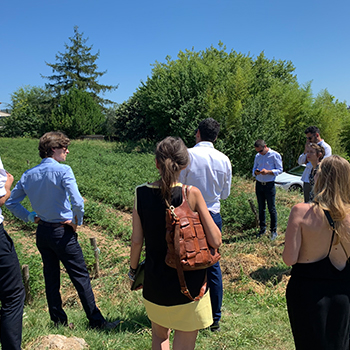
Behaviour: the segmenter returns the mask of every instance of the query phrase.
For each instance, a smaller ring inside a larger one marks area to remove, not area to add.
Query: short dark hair
[[[265,141],[261,139],[259,139],[255,141],[254,146],[255,147],[265,147],[266,145]]]
[[[50,132],[46,133],[40,138],[38,150],[39,150],[39,154],[42,159],[53,156],[53,149],[56,148],[67,148],[70,143],[70,139],[64,134],[61,132]]]
[[[306,127],[305,134],[311,133],[312,134],[316,134],[316,133],[320,134],[320,131],[318,127],[314,126],[309,126],[307,129]]]
[[[203,120],[199,123],[198,129],[200,133],[201,140],[204,141],[214,142],[216,139],[219,133],[220,129],[220,125],[217,121],[212,118],[208,118]]]

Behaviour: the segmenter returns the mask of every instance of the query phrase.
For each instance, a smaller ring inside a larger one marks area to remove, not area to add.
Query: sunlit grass
[[[74,331],[61,327],[56,329],[50,321],[45,297],[41,258],[35,245],[35,224],[24,225],[5,209],[6,227],[14,240],[21,264],[28,264],[30,268],[30,284],[34,299],[33,303],[25,307],[23,331],[23,349],[33,348],[33,343],[40,335],[59,334],[84,338],[92,349],[151,349],[151,326],[142,303],[142,291],[130,292],[127,274],[129,266],[129,241],[131,233],[131,210],[133,203],[135,186],[148,181],[154,181],[157,177],[153,153],[143,151],[152,149],[148,144],[141,147],[97,141],[73,141],[67,159],[76,176],[79,188],[86,201],[85,225],[78,229],[78,238],[83,250],[86,262],[91,274],[95,256],[88,238],[96,237],[99,250],[100,278],[91,280],[97,304],[108,320],[122,319],[122,323],[113,332],[102,332],[88,329],[88,322],[72,283],[62,267],[61,290],[64,306],[70,321],[75,323]],[[303,200],[301,195],[277,190],[278,231],[280,236],[272,243],[267,236],[256,241],[255,218],[250,206],[249,199],[257,207],[253,181],[234,176],[231,197],[222,203],[222,214],[224,221],[221,267],[223,272],[224,288],[224,298],[220,333],[213,333],[208,330],[200,331],[195,349],[213,350],[232,349],[279,349],[288,350],[294,348],[287,314],[284,294],[290,271],[281,258],[284,242],[284,234],[290,209],[296,203]],[[0,155],[6,169],[14,175],[16,182],[24,171],[40,162],[37,149],[38,140],[22,139],[0,139]],[[27,200],[24,205],[30,206]]]

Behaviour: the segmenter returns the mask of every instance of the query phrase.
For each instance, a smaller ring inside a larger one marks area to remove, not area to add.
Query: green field
[[[41,259],[35,246],[35,226],[18,221],[4,208],[6,228],[13,238],[21,264],[28,264],[30,271],[30,284],[34,302],[25,306],[23,333],[23,349],[35,349],[34,341],[42,335],[59,334],[84,338],[92,349],[151,349],[151,329],[143,305],[140,291],[129,292],[128,269],[129,242],[131,233],[131,214],[135,186],[148,181],[154,181],[157,177],[153,154],[149,145],[116,144],[99,141],[73,141],[66,162],[73,168],[81,193],[85,200],[86,211],[83,225],[78,230],[79,240],[83,248],[85,259],[93,277],[94,254],[89,242],[89,237],[96,237],[100,251],[101,277],[91,279],[97,303],[105,317],[110,320],[121,319],[122,323],[113,332],[103,332],[87,329],[88,323],[75,290],[63,269],[61,291],[65,309],[71,322],[75,323],[74,331],[63,328],[56,329],[50,321],[44,293]],[[221,266],[223,271],[224,289],[223,313],[220,333],[212,333],[207,330],[199,332],[196,349],[294,349],[287,313],[284,293],[290,270],[281,260],[284,241],[284,234],[291,205],[303,200],[300,195],[277,190],[277,205],[279,224],[279,237],[272,243],[266,236],[258,242],[255,238],[255,219],[247,200],[255,200],[253,181],[234,177],[230,198],[222,202],[222,213],[224,225]],[[0,138],[0,155],[5,168],[18,180],[24,171],[40,162],[37,149],[38,140]],[[24,205],[30,206],[27,200]],[[246,160],[252,163],[253,159]]]

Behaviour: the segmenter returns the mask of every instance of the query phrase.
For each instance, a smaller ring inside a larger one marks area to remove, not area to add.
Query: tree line
[[[155,142],[169,135],[182,137],[189,148],[194,145],[195,129],[201,119],[212,117],[221,123],[221,130],[216,147],[228,155],[232,162],[234,174],[249,175],[251,168],[251,161],[255,154],[253,144],[256,139],[264,139],[268,145],[282,154],[285,169],[294,166],[299,155],[303,150],[305,141],[304,131],[307,126],[316,125],[320,128],[322,137],[332,146],[333,152],[346,156],[350,155],[350,112],[345,103],[339,101],[325,89],[313,98],[310,82],[302,86],[298,83],[293,62],[266,58],[263,52],[256,57],[228,50],[222,43],[200,51],[188,50],[179,52],[175,60],[167,56],[165,62],[154,62],[151,75],[136,90],[132,97],[120,104],[101,98],[100,94],[118,87],[100,85],[97,79],[107,72],[97,72],[96,61],[100,54],[91,54],[92,46],[87,46],[82,34],[75,26],[70,46],[65,44],[66,52],[56,55],[56,64],[48,64],[56,74],[46,77],[50,82],[45,88],[35,87],[20,88],[12,94],[12,116],[5,119],[1,135],[13,137],[22,136],[37,137],[46,131],[54,129],[63,131],[72,139],[81,135],[101,133],[119,141],[135,141],[146,140]]]

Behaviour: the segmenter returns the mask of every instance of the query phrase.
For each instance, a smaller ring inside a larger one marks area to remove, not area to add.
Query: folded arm
[[[71,206],[72,204],[73,218],[72,223],[76,225],[82,225],[83,221],[84,209],[84,200],[79,192],[75,177],[71,168],[69,167],[63,178],[63,185],[66,190],[67,191],[70,198]]]
[[[21,203],[26,196],[26,194],[21,183],[21,181],[18,181],[16,185],[12,191],[10,197],[7,201],[5,205],[7,209],[17,217],[26,222],[30,221],[29,220],[28,217],[30,213],[27,209],[23,207]]]
[[[12,175],[11,174],[6,172],[7,177],[6,182],[4,185],[3,189],[1,190],[1,194],[3,194],[0,198],[0,206],[1,208],[10,197],[11,193],[11,186],[13,182],[14,179]]]

